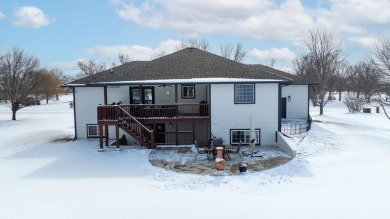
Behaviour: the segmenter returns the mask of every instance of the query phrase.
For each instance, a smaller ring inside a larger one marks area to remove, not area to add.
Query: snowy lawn
[[[390,218],[390,158],[390,122],[382,113],[378,114],[348,113],[346,108],[339,102],[330,103],[325,109],[325,116],[318,116],[318,108],[311,109],[311,115],[315,121],[310,132],[296,136],[291,140],[297,149],[297,157],[285,165],[266,171],[235,176],[206,176],[178,173],[154,167],[148,161],[150,150],[141,148],[128,149],[118,152],[113,151],[98,153],[98,142],[85,140],[64,142],[54,140],[73,137],[73,111],[69,107],[70,96],[63,96],[61,100],[20,110],[17,114],[18,121],[10,121],[11,115],[10,110],[0,104],[0,218],[181,218],[355,218]]]

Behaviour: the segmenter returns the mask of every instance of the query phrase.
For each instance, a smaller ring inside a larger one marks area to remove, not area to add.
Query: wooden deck
[[[160,143],[159,140],[163,138],[165,140],[164,144],[190,144],[194,142],[194,129],[192,132],[175,130],[170,132],[157,133],[149,124],[166,123],[191,122],[200,121],[206,121],[210,120],[209,112],[209,104],[172,104],[168,105],[148,104],[134,104],[130,105],[112,105],[98,106],[97,111],[97,119],[100,130],[103,130],[103,126],[113,125],[116,126],[116,131],[117,147],[119,150],[119,131],[119,127],[135,139],[142,145],[144,145],[150,148],[155,148],[156,142]],[[103,133],[101,131],[100,142],[100,148],[103,149],[102,137]]]
[[[163,120],[178,120],[201,119],[209,119],[209,104],[172,104],[168,105],[148,104],[137,105],[133,104],[134,105],[120,105],[124,110],[136,118],[139,119],[156,120],[154,119]]]

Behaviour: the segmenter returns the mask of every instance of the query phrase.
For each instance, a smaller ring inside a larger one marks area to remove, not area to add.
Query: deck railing
[[[291,135],[304,133],[308,131],[310,128],[309,129],[310,124],[303,120],[284,120],[286,121],[282,121],[281,128],[281,132],[287,135]]]
[[[181,131],[177,132],[160,132],[156,134],[156,142],[157,144],[174,145],[178,143],[183,144],[191,144],[195,141],[194,136],[192,131]]]
[[[98,106],[97,111],[99,125],[117,125],[140,142],[149,146],[154,147],[156,143],[165,144],[189,144],[194,142],[194,131],[189,132],[183,131],[174,132],[156,133],[151,129],[144,125],[145,121],[141,122],[143,120],[170,120],[203,119],[209,119],[209,104],[205,103],[206,104],[178,104],[162,105],[152,104],[112,105]]]
[[[98,123],[105,125],[117,125],[144,144],[154,147],[155,142],[154,137],[154,131],[148,128],[127,112],[120,106],[116,105],[114,106],[108,105],[110,106],[98,106],[97,110],[98,118]]]
[[[200,104],[171,104],[167,105],[159,104],[142,104],[120,105],[123,109],[133,116],[137,118],[149,119],[162,118],[209,118],[209,104],[205,103]]]

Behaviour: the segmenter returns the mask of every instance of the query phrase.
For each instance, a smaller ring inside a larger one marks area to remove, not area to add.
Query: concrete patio
[[[221,174],[215,169],[212,156],[208,161],[206,154],[197,154],[196,146],[190,145],[188,146],[158,146],[149,154],[149,162],[154,166],[172,170],[177,172],[190,173],[204,175],[216,175]],[[240,174],[238,167],[238,162],[245,161],[248,165],[247,173],[261,171],[279,166],[289,162],[292,158],[276,146],[257,146],[256,149],[257,155],[252,157],[246,157],[241,154],[241,158],[238,154],[230,154],[231,159],[227,158],[225,170],[223,174],[226,175],[235,175]],[[240,151],[248,151],[248,146],[243,146]]]

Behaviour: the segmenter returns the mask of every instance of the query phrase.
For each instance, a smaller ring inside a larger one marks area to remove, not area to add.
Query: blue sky
[[[213,52],[218,53],[221,44],[241,42],[247,52],[245,63],[264,63],[273,57],[276,61],[275,67],[286,70],[291,69],[291,61],[302,52],[302,45],[310,29],[317,28],[332,33],[337,41],[341,41],[346,59],[353,63],[363,58],[367,50],[373,46],[378,39],[390,36],[390,0],[369,1],[365,0],[320,0],[316,1],[304,0],[279,0],[275,1],[265,0],[151,0],[147,1],[103,0],[62,1],[58,0],[9,0],[0,2],[0,54],[14,47],[18,47],[40,59],[42,67],[52,68],[57,67],[63,69],[65,73],[73,74],[79,72],[76,66],[77,60],[90,60],[103,61],[109,64],[117,61],[118,54],[128,54],[135,60],[150,60],[153,55],[161,50],[169,53],[175,51],[180,41],[192,38],[202,38],[209,41]]]

